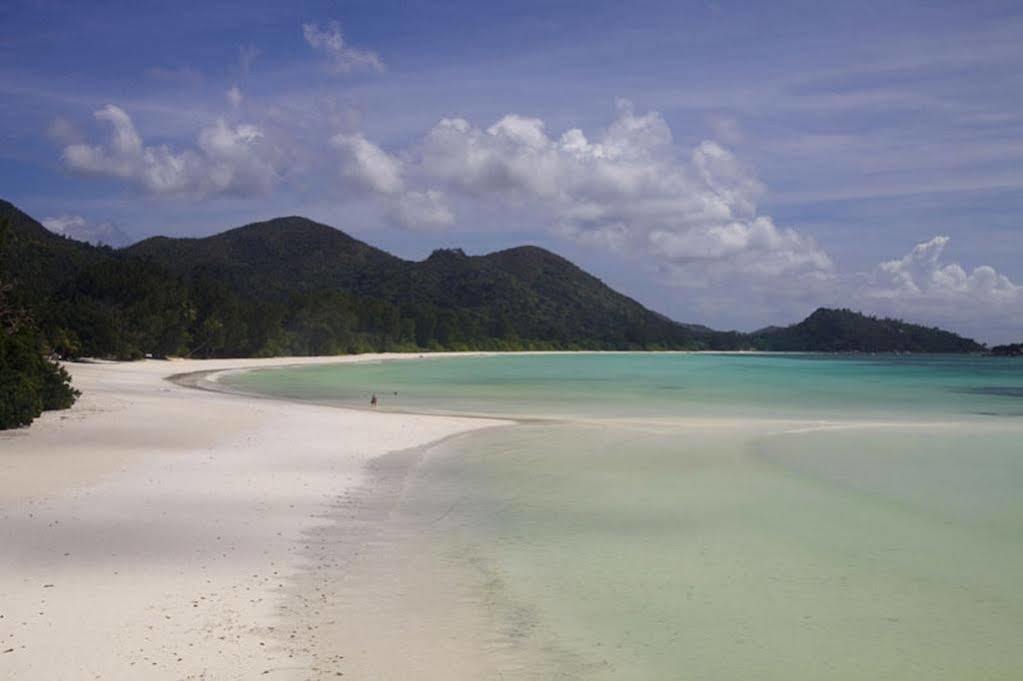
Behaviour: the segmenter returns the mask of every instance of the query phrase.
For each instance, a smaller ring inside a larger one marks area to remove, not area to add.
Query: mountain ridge
[[[295,290],[339,289],[351,294],[382,299],[394,305],[430,305],[442,310],[475,310],[484,325],[512,326],[519,339],[576,343],[591,339],[617,347],[658,341],[673,347],[691,347],[698,335],[613,289],[561,256],[533,244],[477,255],[467,255],[460,249],[435,249],[425,260],[404,260],[351,237],[341,230],[296,216],[254,223],[201,239],[145,241],[125,249],[128,253],[147,257],[186,278],[199,266],[217,265],[214,276],[242,289],[259,289],[273,296],[284,296]],[[285,289],[279,285],[289,271],[299,277]]]
[[[984,351],[984,346],[972,340],[942,329],[909,323],[895,319],[874,317],[843,308],[821,308],[817,309],[801,322],[785,327],[767,327],[749,335],[753,342],[762,350],[832,352],[900,352],[963,353]]]
[[[752,333],[721,332],[699,324],[682,324],[647,308],[561,256],[536,245],[524,245],[472,256],[459,249],[438,249],[422,260],[405,260],[355,238],[334,227],[296,215],[255,222],[205,237],[153,237],[119,250],[93,246],[54,234],[8,202],[0,202],[0,219],[8,217],[13,229],[6,269],[23,282],[22,293],[60,354],[129,357],[175,354],[210,356],[286,354],[328,354],[374,350],[463,349],[603,349],[778,350],[840,352],[979,352],[984,346],[944,330],[821,307],[800,323],[784,327],[771,326]]]

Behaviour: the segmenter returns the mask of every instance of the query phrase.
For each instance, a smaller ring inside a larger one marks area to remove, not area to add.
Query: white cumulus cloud
[[[68,169],[86,174],[119,178],[130,182],[153,194],[246,195],[267,193],[278,177],[274,162],[275,151],[264,143],[264,135],[257,126],[246,124],[231,126],[222,119],[200,131],[196,148],[177,151],[166,145],[147,146],[137,131],[131,118],[123,109],[111,104],[95,113],[96,119],[109,125],[111,133],[106,145],[72,144],[64,148],[63,158]]]
[[[779,275],[784,273],[831,270],[831,261],[809,236],[777,227],[770,217],[757,214],[757,202],[764,190],[762,184],[730,151],[710,140],[687,152],[677,147],[668,124],[657,111],[638,115],[629,103],[621,100],[615,120],[593,140],[577,128],[552,136],[541,119],[509,114],[484,130],[461,118],[441,119],[419,146],[411,173],[470,197],[538,208],[547,214],[551,230],[590,245],[645,254],[682,279]]]
[[[370,192],[384,203],[387,215],[392,221],[409,228],[434,228],[448,226],[454,221],[454,216],[447,203],[444,193],[433,189],[407,189],[405,175],[407,168],[402,160],[384,150],[358,133],[350,134],[340,133],[331,138],[331,143],[338,151],[341,162],[341,174],[345,181],[359,189]]]
[[[798,319],[816,306],[847,307],[873,314],[898,318],[913,322],[939,326],[982,340],[1001,342],[1023,338],[1023,288],[987,264],[968,269],[948,258],[950,237],[937,236],[915,246],[902,257],[885,261],[866,272],[820,272],[776,279],[767,288],[744,287],[729,291],[709,291],[705,301],[709,310],[726,303],[736,310],[748,310],[754,318],[758,310],[787,310],[790,319]]]
[[[342,165],[342,174],[361,187],[380,194],[398,194],[405,188],[402,176],[402,165],[399,160],[368,140],[361,134],[337,134],[331,139],[331,143],[340,153]]]
[[[983,265],[968,271],[958,264],[943,262],[943,255],[950,241],[948,236],[937,236],[930,240],[919,244],[902,258],[881,263],[872,274],[864,293],[866,298],[888,304],[893,307],[935,311],[945,308],[971,314],[1008,314],[1023,315],[1023,286],[1016,285],[1007,277],[989,266]]]
[[[319,25],[314,23],[303,24],[303,34],[306,41],[312,48],[325,54],[328,60],[328,66],[331,71],[338,73],[347,73],[359,70],[375,71],[379,72],[385,69],[384,63],[375,52],[349,46],[343,37],[339,23],[333,20],[326,27],[321,29]]]
[[[117,248],[128,245],[130,241],[129,237],[115,225],[109,222],[93,223],[80,215],[64,215],[44,218],[41,222],[46,228],[53,232],[79,241],[83,241],[97,245],[105,245]]]
[[[426,190],[422,191],[409,191],[399,196],[390,206],[389,213],[393,220],[410,229],[427,229],[447,227],[454,222],[454,216],[448,204],[444,193],[436,190]]]

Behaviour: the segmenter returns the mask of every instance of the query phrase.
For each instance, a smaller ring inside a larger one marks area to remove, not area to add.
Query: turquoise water
[[[377,394],[382,408],[426,412],[454,412],[546,417],[731,416],[839,418],[848,416],[909,417],[923,414],[1023,416],[1023,365],[1017,359],[949,356],[858,356],[754,354],[744,355],[624,353],[582,354],[510,355],[483,357],[435,357],[420,361],[399,360],[353,365],[311,366],[248,372],[223,378],[227,385],[242,390],[292,398],[358,406],[367,406],[371,394]]]
[[[464,358],[250,372],[229,377],[232,388],[299,399],[363,405],[375,391],[383,408],[529,416],[517,425],[484,430],[437,445],[410,471],[400,503],[389,520],[433,554],[436,570],[456,570],[493,627],[493,647],[517,656],[516,667],[495,665],[494,678],[579,679],[949,679],[1023,679],[1023,415],[1023,361],[985,358],[623,354],[512,356]],[[444,619],[445,613],[416,612],[412,617]],[[393,618],[410,617],[397,605]]]

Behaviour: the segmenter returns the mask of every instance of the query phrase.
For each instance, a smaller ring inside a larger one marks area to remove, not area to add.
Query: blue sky
[[[652,3],[375,2],[316,3],[4,3],[0,18],[0,194],[61,232],[105,241],[134,240],[155,234],[202,235],[277,215],[302,213],[406,257],[419,258],[444,245],[482,252],[529,242],[553,249],[653,308],[680,320],[747,329],[799,319],[818,305],[839,305],[947,326],[990,342],[1023,337],[1023,8],[1017,3]]]

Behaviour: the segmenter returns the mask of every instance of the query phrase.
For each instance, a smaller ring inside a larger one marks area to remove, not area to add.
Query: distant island
[[[329,355],[367,352],[563,350],[736,350],[844,352],[980,353],[984,345],[941,329],[863,315],[852,310],[820,308],[799,324],[744,333],[676,322],[617,292],[564,258],[534,245],[472,257],[457,249],[437,250],[422,262],[403,260],[330,227],[302,217],[285,217],[248,225],[205,238],[154,237],[122,249],[91,245],[55,234],[8,202],[0,201],[0,314],[5,321],[4,347],[20,349],[0,353],[0,379],[28,396],[21,405],[0,413],[0,426],[27,423],[42,409],[66,406],[75,398],[70,388],[57,390],[63,375],[44,361],[22,385],[24,352],[70,359],[90,357],[130,360],[145,357],[187,356],[196,358]]]
[[[992,356],[1007,357],[1023,357],[1023,343],[1015,343],[1013,344],[1008,344],[995,346],[991,348],[989,352]]]
[[[939,328],[907,323],[900,320],[869,316],[846,309],[820,308],[800,323],[786,327],[757,331],[748,335],[750,347],[761,350],[799,352],[864,352],[875,353],[888,352],[911,353],[975,353],[984,351],[984,346],[973,340]]]

